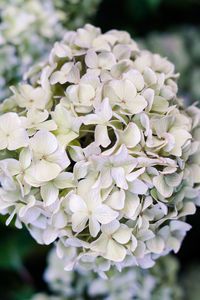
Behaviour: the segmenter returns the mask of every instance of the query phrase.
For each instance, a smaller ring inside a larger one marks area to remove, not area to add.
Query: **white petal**
[[[127,72],[123,74],[123,78],[125,79],[129,79],[134,85],[138,91],[141,91],[144,87],[144,81],[143,77],[139,71],[135,69],[132,69]]]
[[[140,201],[139,197],[135,194],[133,194],[127,191],[126,194],[125,204],[124,209],[123,209],[127,217],[131,218],[132,217],[133,217],[140,203]]]
[[[2,150],[6,148],[7,148],[8,141],[5,133],[0,131],[0,150]]]
[[[67,188],[72,187],[74,186],[73,177],[73,173],[69,172],[62,172],[64,173],[60,173],[54,180],[54,183],[56,187],[60,189],[64,189]]]
[[[114,180],[116,184],[119,188],[126,189],[128,188],[128,184],[127,184],[125,176],[125,172],[123,168],[121,167],[114,167],[111,169],[111,173]]]
[[[58,147],[58,143],[56,137],[51,133],[46,130],[39,130],[35,135],[30,141],[30,145],[32,149],[34,152],[46,155],[53,153],[57,148]]]
[[[145,172],[145,167],[143,168],[141,168],[136,171],[129,173],[126,177],[127,180],[131,182],[138,178],[139,176]]]
[[[51,205],[52,204],[56,201],[58,197],[59,191],[55,186],[54,184],[50,182],[45,185],[41,186],[40,193],[41,191],[41,196],[47,206]]]
[[[154,253],[159,254],[163,252],[165,245],[164,241],[163,240],[160,236],[157,235],[157,236],[152,239],[151,239],[146,242],[147,246],[151,252],[152,251]]]
[[[133,182],[129,183],[129,189],[132,193],[137,194],[146,194],[146,193],[148,189],[147,185],[142,181],[138,179],[134,180]]]
[[[108,205],[114,209],[119,210],[123,209],[125,201],[125,194],[124,190],[116,190],[112,192],[110,196],[106,199],[106,204]]]
[[[90,216],[89,219],[89,230],[92,237],[96,237],[98,233],[100,230],[100,225],[96,218],[92,216]]]
[[[91,68],[97,68],[98,66],[98,57],[95,51],[91,49],[89,49],[86,54],[85,58],[85,62],[88,67]]]
[[[88,220],[88,215],[85,214],[87,213],[80,211],[76,212],[72,215],[72,228],[74,232],[79,232],[83,231],[85,227]]]
[[[62,228],[66,226],[67,224],[67,217],[66,213],[63,210],[59,211],[55,216],[54,214],[52,222],[54,227],[58,228]]]
[[[108,235],[113,234],[120,226],[120,222],[116,219],[112,221],[108,224],[102,225],[101,228],[102,232]]]
[[[48,245],[55,241],[56,237],[57,239],[58,234],[57,229],[49,228],[47,229],[45,229],[43,233],[43,239],[45,244]]]
[[[96,145],[100,145],[105,148],[111,143],[110,139],[108,135],[107,126],[101,125],[97,125],[95,129],[95,141]]]
[[[131,229],[126,226],[125,224],[121,224],[119,229],[114,233],[113,234],[112,236],[118,243],[123,244],[127,244],[131,237]]]
[[[20,153],[19,160],[21,165],[24,170],[30,166],[31,162],[32,156],[31,152],[29,148],[24,148]]]
[[[37,181],[41,182],[45,181],[49,181],[57,177],[61,170],[60,166],[57,164],[48,162],[44,160],[40,160],[42,161],[39,161],[35,164],[31,165],[30,168],[27,169],[26,174],[30,176],[36,180]]]
[[[8,139],[8,147],[7,145],[8,150],[14,150],[19,148],[28,146],[28,142],[29,140],[28,135],[25,129],[21,128],[18,129],[14,131],[13,132]]]
[[[72,212],[76,212],[81,211],[87,213],[87,208],[86,204],[82,198],[79,195],[73,194],[71,195],[70,196],[69,207]]]
[[[116,212],[110,208],[106,205],[104,205],[104,204],[100,206],[95,209],[94,214],[94,215],[98,221],[102,224],[107,224],[109,223],[118,217],[118,212]]]
[[[100,105],[95,109],[95,113],[104,121],[102,122],[106,122],[109,121],[112,117],[112,115],[113,113],[109,103],[109,99],[108,98],[104,98],[104,99]]]

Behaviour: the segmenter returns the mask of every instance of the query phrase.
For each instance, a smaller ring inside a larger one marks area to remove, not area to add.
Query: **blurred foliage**
[[[180,93],[182,95],[186,98],[187,104],[192,103],[196,101],[200,101],[200,84],[199,86],[200,78],[200,27],[184,25],[184,26],[169,29],[168,32],[154,32],[150,33],[144,38],[139,41],[140,47],[144,49],[148,49],[154,53],[158,53],[166,57],[175,64],[176,70],[178,72],[180,72],[180,76],[178,84]]]
[[[182,286],[184,290],[184,296],[182,300],[199,300],[200,298],[200,266],[199,262],[195,263],[194,261],[192,264],[187,267],[181,277],[181,279],[180,281]]]
[[[52,0],[54,4],[56,9],[60,16],[60,19],[63,24],[65,28],[74,30],[75,29],[79,27],[82,27],[85,23],[90,22],[93,20],[96,13],[99,5],[102,0]]]

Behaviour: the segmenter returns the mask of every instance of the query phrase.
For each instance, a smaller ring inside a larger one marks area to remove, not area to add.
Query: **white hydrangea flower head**
[[[185,221],[186,216],[195,213],[196,206],[199,202],[200,176],[200,110],[194,105],[185,110],[177,94],[178,88],[176,82],[178,75],[174,73],[174,65],[165,58],[147,51],[141,51],[127,32],[112,30],[103,34],[100,29],[88,24],[76,31],[68,31],[61,42],[55,43],[47,62],[32,68],[26,76],[27,82],[13,89],[13,96],[3,102],[0,108],[1,163],[0,168],[0,213],[9,215],[8,224],[15,215],[15,225],[21,227],[24,223],[38,243],[50,244],[56,241],[58,256],[64,260],[63,266],[67,271],[77,265],[94,270],[102,275],[111,268],[122,269],[127,266],[137,265],[143,268],[152,267],[157,258],[173,251],[177,252],[186,233],[191,228]]]

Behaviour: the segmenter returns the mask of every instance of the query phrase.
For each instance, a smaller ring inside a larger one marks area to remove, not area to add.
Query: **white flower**
[[[45,130],[39,130],[30,141],[30,147],[33,152],[33,161],[30,167],[26,170],[25,180],[31,184],[32,179],[40,184],[41,182],[45,182],[53,179],[57,177],[60,172],[67,167],[70,163],[68,158],[65,152],[60,150],[59,147],[58,142],[55,136],[51,133]]]
[[[20,119],[16,113],[10,112],[8,113],[0,116],[0,150],[7,148],[9,150],[15,150],[19,148],[28,146],[28,135],[23,127]]]
[[[109,223],[117,217],[118,213],[113,210],[108,206],[102,203],[99,190],[91,188],[91,184],[86,180],[84,180],[79,183],[77,194],[71,194],[70,196],[69,209],[73,212],[72,217],[72,229],[76,232],[80,232],[84,230],[86,226],[87,221],[89,221],[89,230],[92,237],[96,237],[100,229],[100,224],[105,224]]]
[[[71,116],[70,112],[69,112],[60,104],[56,106],[55,110],[56,111],[52,113],[52,117],[55,122],[57,125],[57,130],[54,132],[61,146],[64,147],[77,137],[78,137],[79,133],[79,131],[82,121],[81,116],[80,118]]]
[[[12,91],[14,92],[16,97],[15,98],[18,105],[18,106],[23,108],[24,107],[29,108],[44,109],[49,101],[50,101],[50,92],[41,87],[37,87],[35,88],[30,85],[26,84],[19,84],[19,93],[16,88],[12,87]],[[31,98],[30,96],[31,94]]]
[[[142,112],[145,108],[147,105],[147,103],[144,97],[140,95],[137,95],[137,91],[135,86],[130,80],[126,79],[122,80],[115,80],[111,81],[108,85],[105,86],[104,95],[109,98],[110,102],[112,106],[119,105],[123,110],[127,111],[132,114],[136,114]]]
[[[114,221],[107,225],[102,225],[101,228],[102,233],[100,237],[94,242],[92,244],[92,250],[97,252],[107,259],[118,262],[123,261],[127,253],[125,248],[123,245],[128,243],[131,237],[131,231],[126,225],[122,224],[120,226],[120,223],[116,220],[114,220]]]

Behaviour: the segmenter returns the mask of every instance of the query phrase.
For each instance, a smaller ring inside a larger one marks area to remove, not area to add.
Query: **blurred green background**
[[[180,94],[184,96],[187,104],[200,100],[200,0],[101,0],[98,4],[84,20],[102,28],[103,32],[113,28],[123,30],[127,30],[133,38],[137,40],[141,47],[166,56],[175,64],[177,72],[182,72],[179,80]],[[5,229],[5,216],[0,218],[0,300],[28,300],[35,292],[49,292],[47,285],[43,279],[43,275],[46,265],[46,259],[49,247],[37,245],[25,229],[17,230],[12,225]],[[179,261],[178,282],[184,291],[182,296],[183,300],[200,300],[200,248],[199,244],[200,230],[200,212],[198,209],[196,215],[188,218],[188,222],[194,227],[188,234],[184,241],[181,249],[177,255]],[[72,20],[81,18],[84,11],[81,1],[72,1],[73,12],[71,16]],[[65,0],[58,0],[59,4],[62,10],[66,10],[69,1]],[[77,26],[78,22],[69,24],[70,29]],[[92,1],[85,1],[87,6],[91,6]],[[0,5],[3,4],[4,0],[0,0]],[[64,26],[69,26],[63,21]],[[166,300],[161,297],[160,300]]]

